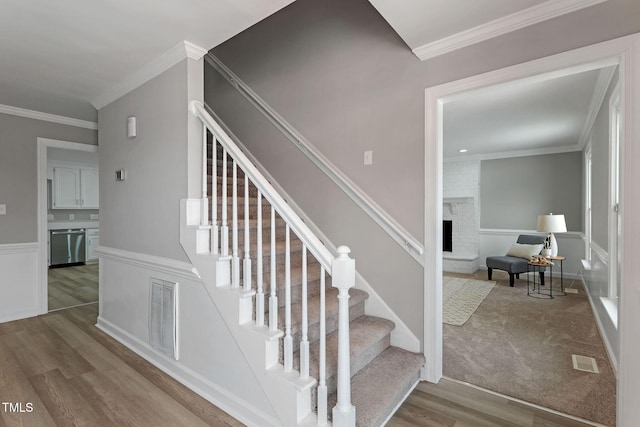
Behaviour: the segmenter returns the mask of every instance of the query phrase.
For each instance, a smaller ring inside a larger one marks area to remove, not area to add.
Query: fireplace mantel
[[[460,204],[472,202],[474,199],[474,197],[446,197],[444,198],[443,199],[443,204],[446,205],[448,204],[450,206],[452,214],[457,214],[458,206]]]

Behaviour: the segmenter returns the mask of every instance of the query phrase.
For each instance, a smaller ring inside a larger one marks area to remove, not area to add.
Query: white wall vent
[[[150,290],[149,333],[150,345],[155,349],[178,361],[177,311],[178,289],[177,283],[168,282],[163,280],[152,278]]]

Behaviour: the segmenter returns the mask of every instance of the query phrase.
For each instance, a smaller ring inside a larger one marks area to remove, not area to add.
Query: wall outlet
[[[99,218],[99,214],[90,214],[90,219],[93,220],[98,220]]]
[[[373,161],[373,152],[369,150],[364,152],[364,165],[372,165]]]
[[[6,204],[0,204],[0,215],[6,215]]]
[[[69,214],[68,217],[69,220],[75,220],[75,214]]]

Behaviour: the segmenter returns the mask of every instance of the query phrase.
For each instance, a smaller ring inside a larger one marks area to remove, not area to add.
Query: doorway
[[[99,265],[94,255],[99,236],[98,173],[98,146],[42,138],[38,138],[38,242],[40,250],[39,269],[39,308],[42,313],[98,302]]]
[[[542,59],[427,89],[425,94],[426,122],[425,169],[428,173],[425,182],[425,234],[425,253],[425,353],[430,355],[425,370],[425,379],[437,383],[442,376],[442,257],[441,243],[443,213],[442,209],[443,105],[463,93],[493,85],[528,79],[545,79],[592,69],[620,65],[620,79],[624,101],[621,113],[624,138],[621,145],[621,152],[625,153],[624,160],[629,159],[632,153],[637,155],[635,147],[625,143],[639,136],[640,130],[630,124],[634,119],[628,116],[640,102],[640,91],[627,76],[637,75],[639,63],[640,45],[639,36],[630,36],[556,55]],[[621,424],[634,420],[638,410],[634,408],[631,390],[636,390],[640,372],[630,362],[638,346],[633,343],[633,333],[637,332],[632,320],[628,330],[621,326],[619,335],[620,349],[618,393],[618,411]],[[637,257],[638,249],[626,238],[619,243],[623,250],[623,259],[621,273],[621,304],[620,323],[624,325],[625,317],[634,320],[639,305],[634,284],[624,277],[631,277],[630,263],[624,263],[624,259]],[[640,177],[640,172],[623,167],[623,198],[626,218],[633,212],[640,209],[640,203],[634,199],[634,192],[624,186],[624,182],[636,182]],[[640,225],[629,222],[622,222],[623,236],[638,232]],[[631,291],[628,299],[624,298],[625,291]]]

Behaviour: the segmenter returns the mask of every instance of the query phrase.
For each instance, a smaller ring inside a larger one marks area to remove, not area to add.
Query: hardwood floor
[[[8,403],[0,405],[0,426],[65,426],[69,425],[112,426],[242,426],[240,422],[185,387],[94,327],[99,309],[96,303],[49,313],[42,316],[0,324],[0,402]],[[388,426],[498,426],[549,427],[567,426],[574,427],[586,425],[454,382],[443,380],[437,385],[421,382],[389,422]]]
[[[48,310],[51,311],[66,308],[98,301],[98,263],[68,267],[52,268],[48,270]]]
[[[494,395],[458,382],[442,379],[438,385],[424,382],[420,383],[387,424],[388,427],[427,426],[432,427],[460,427],[507,426],[530,427],[581,427],[590,425],[523,404],[505,397]]]
[[[242,424],[165,374],[94,327],[97,316],[97,304],[90,304],[33,318],[0,324],[0,402],[9,403],[0,405],[0,426],[60,426],[75,425],[100,426],[238,426]]]

